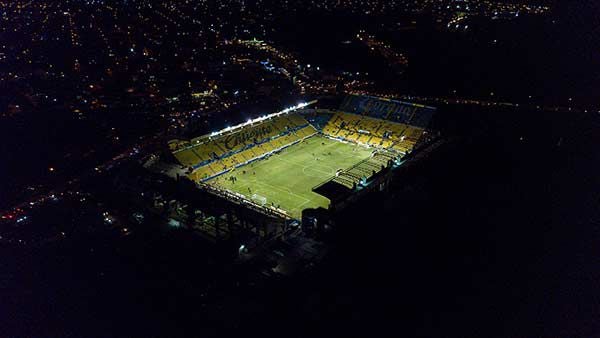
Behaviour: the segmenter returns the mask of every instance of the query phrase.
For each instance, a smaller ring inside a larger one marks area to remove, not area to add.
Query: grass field
[[[371,150],[365,147],[334,141],[321,136],[313,136],[300,143],[287,148],[279,153],[268,158],[243,166],[209,181],[208,184],[213,184],[244,195],[250,199],[255,194],[266,198],[268,205],[279,205],[281,209],[286,210],[291,217],[301,218],[301,211],[307,208],[326,207],[330,204],[328,199],[315,193],[310,189],[335,175],[337,169],[345,169],[370,156]],[[238,179],[234,182],[230,180],[232,176]]]

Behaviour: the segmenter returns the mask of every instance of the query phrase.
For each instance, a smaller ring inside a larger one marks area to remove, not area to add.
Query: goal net
[[[252,196],[252,200],[256,203],[262,205],[260,206],[264,206],[267,202],[267,198],[263,196],[261,196],[257,194],[253,194]]]

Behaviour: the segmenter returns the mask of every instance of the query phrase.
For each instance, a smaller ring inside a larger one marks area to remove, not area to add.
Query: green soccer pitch
[[[210,180],[208,183],[242,194],[256,202],[265,198],[267,206],[275,205],[284,210],[292,217],[299,219],[303,209],[321,207],[327,208],[330,200],[311,191],[313,187],[334,176],[338,169],[345,169],[370,156],[372,150],[362,146],[335,141],[322,136],[313,136],[283,150],[278,154],[272,155],[268,158],[253,162]],[[235,177],[235,181],[230,178]]]

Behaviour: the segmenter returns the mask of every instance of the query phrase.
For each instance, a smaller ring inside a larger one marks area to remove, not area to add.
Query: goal
[[[252,200],[256,203],[262,205],[260,206],[264,206],[267,202],[267,198],[263,196],[257,194],[253,194],[252,196]]]

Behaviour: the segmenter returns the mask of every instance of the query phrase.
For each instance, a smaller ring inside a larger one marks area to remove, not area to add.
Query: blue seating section
[[[353,113],[410,125],[425,129],[428,125],[436,109],[432,107],[417,104],[394,100],[379,98],[369,96],[347,95],[340,106],[340,110]]]

